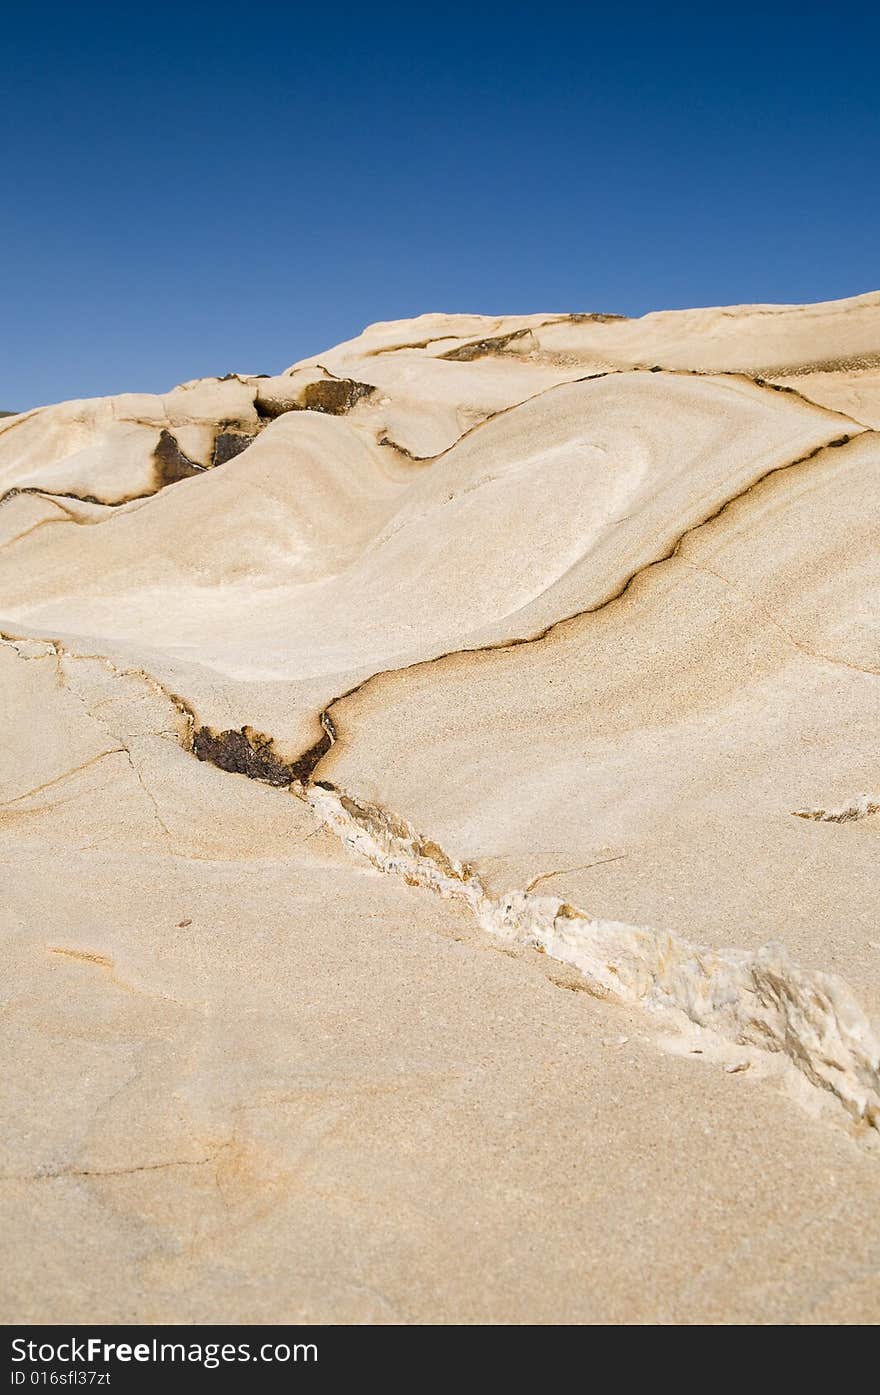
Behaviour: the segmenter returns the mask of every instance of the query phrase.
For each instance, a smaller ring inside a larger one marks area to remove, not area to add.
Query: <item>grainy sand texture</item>
[[[385,324],[280,374],[193,381],[167,392],[68,402],[0,420],[0,824],[4,1129],[0,1138],[1,1315],[6,1322],[681,1323],[853,1323],[880,1320],[880,292],[830,304],[665,311],[634,320],[605,315],[432,315]]]

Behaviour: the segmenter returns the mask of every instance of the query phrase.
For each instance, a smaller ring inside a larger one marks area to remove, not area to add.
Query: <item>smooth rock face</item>
[[[0,1164],[1,1315],[6,1322],[860,1322],[880,1319],[880,530],[880,293],[825,305],[744,307],[647,315],[441,316],[381,325],[274,378],[241,376],[37,410],[0,421],[0,824],[4,1101]]]

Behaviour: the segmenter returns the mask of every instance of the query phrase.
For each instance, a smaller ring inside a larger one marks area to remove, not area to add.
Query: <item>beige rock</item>
[[[880,356],[880,295],[825,305],[667,312],[632,322],[603,316],[432,316],[384,325],[273,378],[234,376],[147,395],[47,407],[0,423],[0,699],[7,740],[0,752],[5,1118],[0,1154],[1,1312],[7,1322],[862,1322],[880,1317],[880,955],[876,949],[880,573],[875,516],[880,470],[874,381]]]

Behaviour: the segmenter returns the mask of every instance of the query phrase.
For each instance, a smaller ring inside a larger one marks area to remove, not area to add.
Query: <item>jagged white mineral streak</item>
[[[579,970],[594,993],[677,1013],[727,1041],[783,1054],[814,1085],[831,1091],[853,1116],[880,1129],[880,1041],[844,982],[834,975],[798,968],[779,947],[765,946],[756,952],[699,947],[669,933],[623,923],[593,919],[556,898],[517,891],[494,898],[471,869],[454,860],[396,816],[324,786],[308,786],[301,791],[321,821],[347,845],[382,870],[443,895],[465,900],[482,928],[502,941],[538,947],[550,956]]]
[[[863,794],[857,797],[850,802],[834,809],[807,809],[793,811],[796,817],[809,820],[839,823],[857,820],[880,812],[880,796],[871,796]]]

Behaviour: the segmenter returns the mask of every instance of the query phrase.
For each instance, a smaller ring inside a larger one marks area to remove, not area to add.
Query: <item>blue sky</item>
[[[880,286],[880,87],[876,70],[880,9],[874,5],[574,5],[236,5],[10,5],[3,18],[0,406],[19,409],[44,401],[129,390],[162,390],[183,379],[231,371],[272,372],[359,331],[366,323],[434,310],[496,312],[595,310],[640,314],[650,309],[748,301],[806,301],[854,294]]]

